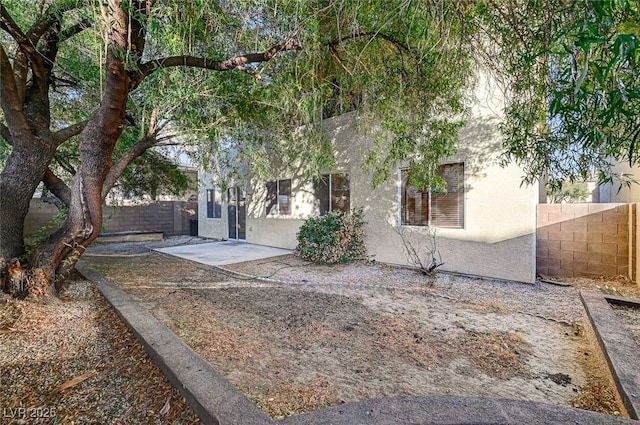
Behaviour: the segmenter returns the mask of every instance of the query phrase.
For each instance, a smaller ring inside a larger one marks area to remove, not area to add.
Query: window
[[[222,202],[221,195],[220,191],[216,191],[215,189],[207,189],[206,193],[207,199],[207,218],[221,218]]]
[[[407,184],[408,174],[407,170],[402,170],[401,175],[402,182],[401,219],[401,225],[426,226],[431,226],[443,228],[464,228],[464,167],[463,163],[441,165],[438,169],[438,174],[443,177],[446,183],[446,193],[440,194],[432,193],[428,190],[420,191]]]
[[[281,180],[266,183],[267,192],[266,203],[266,216],[285,215],[291,215],[291,179]]]
[[[335,210],[346,211],[350,211],[350,185],[349,174],[334,174],[324,175],[319,179],[314,181],[314,191],[316,199],[318,203],[320,215],[324,215],[329,212]]]

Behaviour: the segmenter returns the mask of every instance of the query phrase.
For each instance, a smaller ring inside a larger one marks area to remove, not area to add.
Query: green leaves
[[[139,198],[148,197],[153,200],[158,200],[161,195],[183,196],[188,190],[195,190],[195,187],[191,187],[192,183],[187,176],[179,168],[176,164],[157,151],[149,150],[132,162],[119,181],[119,187],[123,194],[128,197]]]
[[[640,72],[638,68],[638,3],[633,1],[605,0],[600,1],[552,0],[547,2],[523,1],[507,5],[495,3],[483,9],[484,27],[497,43],[499,61],[492,67],[509,81],[508,103],[505,111],[506,119],[502,126],[505,139],[505,162],[516,161],[526,170],[528,183],[544,175],[553,181],[586,179],[599,172],[604,176],[611,175],[611,166],[616,161],[627,161],[638,164],[637,144],[640,122],[637,117],[640,112]],[[518,19],[508,13],[518,9]]]
[[[329,144],[322,136],[322,120],[356,110],[363,122],[363,130],[380,141],[368,155],[368,168],[378,181],[401,162],[425,174],[455,150],[457,135],[468,106],[467,94],[473,75],[473,53],[464,42],[470,28],[466,2],[418,2],[375,0],[302,1],[298,0],[240,0],[232,2],[212,2],[204,0],[159,0],[150,11],[133,9],[130,2],[122,2],[123,12],[132,24],[127,42],[134,44],[117,51],[132,79],[138,74],[138,59],[146,62],[174,55],[189,55],[217,61],[262,50],[294,38],[304,50],[277,54],[273,60],[259,64],[245,64],[244,71],[215,72],[178,68],[157,70],[130,93],[127,106],[127,129],[116,149],[113,160],[149,131],[151,111],[155,111],[154,124],[164,126],[167,133],[183,136],[177,142],[192,145],[195,157],[215,168],[221,177],[230,179],[245,174],[250,163],[254,174],[263,175],[275,171],[266,160],[275,158],[312,174],[331,168],[336,160]],[[104,21],[97,4],[78,2],[78,11],[63,14],[63,31],[87,16],[93,25],[60,45],[54,75],[65,79],[51,95],[54,127],[61,127],[87,118],[100,104],[104,91],[105,59],[104,29],[113,22]],[[39,2],[8,1],[26,26],[34,18]],[[77,159],[66,149],[64,155]],[[73,142],[65,146],[72,151]]]

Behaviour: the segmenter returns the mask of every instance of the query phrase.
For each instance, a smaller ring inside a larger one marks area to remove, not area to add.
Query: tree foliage
[[[611,166],[617,161],[626,161],[633,165],[639,165],[638,145],[640,135],[640,73],[638,58],[640,35],[640,3],[636,0],[524,0],[516,1],[486,0],[476,4],[474,21],[488,40],[483,50],[485,62],[501,74],[508,88],[506,119],[502,127],[505,137],[506,161],[516,161],[526,170],[528,183],[542,176],[558,184],[564,180],[586,180],[594,171],[599,172],[601,181],[611,180]]]
[[[549,203],[571,203],[584,202],[589,196],[589,191],[585,182],[570,182],[566,181],[560,186],[548,186],[546,191],[547,197]]]

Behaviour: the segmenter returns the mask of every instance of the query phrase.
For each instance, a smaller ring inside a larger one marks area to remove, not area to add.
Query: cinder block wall
[[[113,233],[143,231],[163,232],[165,236],[174,235],[188,235],[190,228],[190,218],[197,218],[197,211],[198,205],[197,201],[160,201],[144,205],[126,206],[105,206],[103,210],[104,221],[102,231],[104,233]],[[52,205],[43,203],[38,199],[32,199],[29,213],[25,221],[25,235],[30,235],[36,233],[40,227],[46,226],[58,210]],[[195,215],[189,214],[190,209]]]
[[[590,277],[624,275],[629,274],[629,208],[629,204],[539,204],[537,208],[537,274],[554,277]],[[631,223],[635,223],[634,216]]]
[[[145,205],[125,206],[105,206],[103,213],[104,218],[103,229],[103,233],[114,233],[130,231],[155,231],[162,232],[166,235],[172,235],[189,234],[189,223],[190,215],[185,211],[189,209],[194,210],[196,214],[192,217],[197,218],[197,203],[196,201],[191,202],[183,201],[161,201]]]

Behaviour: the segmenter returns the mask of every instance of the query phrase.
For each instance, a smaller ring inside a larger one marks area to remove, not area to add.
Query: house
[[[376,261],[409,266],[399,231],[417,240],[426,237],[430,226],[436,229],[438,249],[444,263],[439,270],[533,283],[536,277],[536,206],[539,196],[538,185],[522,185],[523,170],[515,165],[501,166],[498,159],[502,151],[501,137],[497,127],[502,109],[501,96],[497,88],[486,79],[480,78],[474,94],[477,100],[466,126],[459,134],[458,153],[441,164],[440,171],[447,182],[447,195],[437,195],[418,191],[406,184],[406,170],[399,166],[390,180],[374,189],[370,177],[363,170],[362,165],[367,147],[373,143],[371,138],[358,129],[358,117],[355,111],[323,121],[324,129],[337,154],[335,169],[325,171],[323,180],[315,181],[296,175],[282,174],[270,182],[254,179],[222,192],[210,175],[203,173],[199,178],[199,236],[221,239],[236,239],[258,244],[293,249],[296,245],[296,233],[306,218],[336,209],[364,208],[367,251]]]

